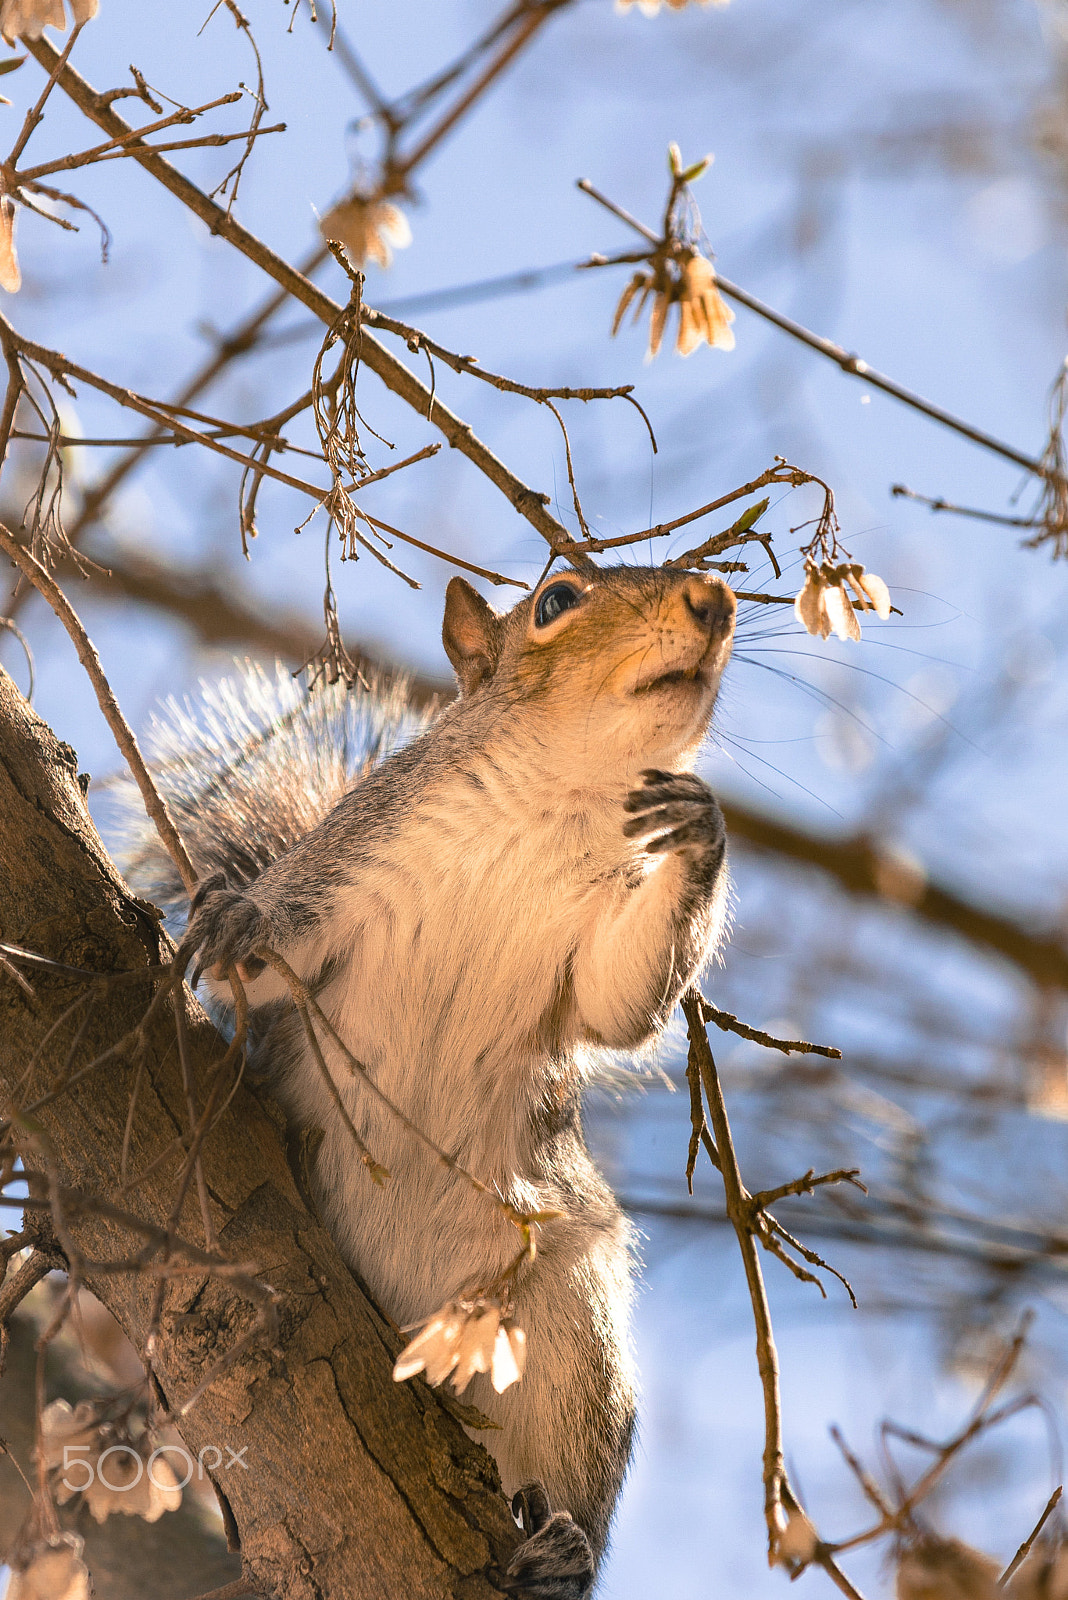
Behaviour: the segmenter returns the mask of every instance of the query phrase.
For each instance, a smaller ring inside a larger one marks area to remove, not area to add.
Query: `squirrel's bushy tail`
[[[248,883],[317,825],[359,776],[425,727],[428,716],[408,707],[403,677],[349,691],[343,683],[310,691],[279,662],[271,673],[255,662],[235,662],[236,675],[202,687],[197,699],[168,699],[152,720],[144,742],[147,758],[200,877],[223,871],[233,884]],[[109,811],[118,859],[134,889],[166,911],[171,937],[179,938],[188,902],[181,880],[146,814],[135,784],[128,778],[115,786]]]

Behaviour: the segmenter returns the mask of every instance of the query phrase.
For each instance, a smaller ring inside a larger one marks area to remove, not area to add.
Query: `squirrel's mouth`
[[[633,690],[634,695],[641,695],[686,684],[696,685],[699,681],[702,686],[707,686],[700,663],[687,670],[676,669],[663,673],[639,683]]]
[[[653,673],[636,684],[632,692],[637,696],[664,691],[691,688],[702,694],[715,689],[718,681],[720,663],[718,646],[715,640],[710,640],[699,656],[687,665]]]

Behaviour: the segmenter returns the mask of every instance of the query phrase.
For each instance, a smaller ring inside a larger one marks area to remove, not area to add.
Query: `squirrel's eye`
[[[536,604],[534,618],[536,627],[545,627],[565,611],[577,605],[580,597],[574,586],[566,582],[559,582],[552,585],[542,593]]]

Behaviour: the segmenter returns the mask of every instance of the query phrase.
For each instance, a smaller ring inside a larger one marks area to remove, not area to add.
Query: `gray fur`
[[[230,884],[248,884],[324,818],[354,781],[425,727],[428,719],[406,705],[404,676],[350,694],[343,682],[310,694],[279,661],[270,675],[257,662],[236,663],[239,675],[202,688],[196,703],[169,699],[151,722],[145,742],[148,757],[202,880],[222,872]],[[165,911],[172,936],[179,937],[189,909],[181,878],[145,814],[132,780],[119,788],[114,826],[129,879]]]
[[[250,1007],[273,1020],[259,1047],[297,1124],[323,1130],[313,1180],[317,1202],[343,1253],[395,1322],[409,1325],[494,1278],[517,1252],[515,1229],[406,1134],[327,1045],[329,1069],[360,1136],[392,1175],[381,1189],[370,1182],[328,1094],[277,973],[257,968],[255,949],[271,944],[312,988],[349,1048],[416,1124],[519,1210],[560,1213],[539,1228],[537,1261],[515,1280],[514,1315],[528,1339],[527,1375],[499,1397],[480,1375],[465,1396],[502,1426],[481,1439],[497,1457],[508,1494],[537,1478],[547,1511],[518,1555],[514,1580],[540,1600],[580,1600],[588,1592],[629,1456],[635,1415],[630,1347],[631,1230],[584,1146],[579,1107],[589,1045],[633,1049],[653,1041],[720,935],[727,896],[722,816],[707,786],[687,771],[707,726],[733,627],[733,600],[718,580],[626,567],[568,577],[579,586],[577,603],[543,629],[534,620],[535,595],[499,618],[459,579],[450,584],[444,639],[466,693],[402,749],[372,764],[410,730],[394,698],[299,706],[280,678],[286,708],[274,714],[263,675],[218,690],[208,726],[183,712],[179,729],[163,734],[164,779],[198,869],[226,874],[206,887],[188,932],[204,969],[245,962]],[[143,845],[133,870],[140,883],[176,898],[154,848]],[[350,746],[345,760],[332,748],[341,727]]]

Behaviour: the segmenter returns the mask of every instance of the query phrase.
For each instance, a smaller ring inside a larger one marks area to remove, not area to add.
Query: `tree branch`
[[[1003,914],[966,900],[937,885],[868,838],[822,836],[776,820],[729,801],[721,803],[729,835],[752,849],[825,872],[850,894],[894,904],[929,923],[951,929],[965,939],[1012,962],[1038,985],[1068,990],[1068,947],[1054,935],[1043,935]]]
[[[326,1233],[305,1209],[285,1162],[277,1125],[253,1096],[240,1087],[201,1152],[217,1247],[231,1262],[252,1262],[279,1297],[278,1348],[246,1347],[181,1421],[185,1444],[193,1456],[210,1445],[244,1450],[249,1469],[216,1474],[240,1533],[246,1576],[255,1589],[303,1600],[329,1593],[362,1600],[403,1593],[412,1600],[491,1600],[518,1537],[491,1462],[421,1382],[394,1385],[390,1373],[398,1342],[356,1285]],[[165,959],[157,928],[114,870],[85,810],[73,756],[28,709],[5,674],[0,677],[0,933],[32,940],[45,953],[74,966],[124,971]],[[202,1271],[168,1282],[153,1369],[165,1405],[185,1396],[241,1342],[251,1311],[225,1277]],[[117,1173],[128,1109],[133,1068],[119,1060],[39,1107],[35,1115],[68,1187],[99,1190],[102,1174]],[[146,1032],[146,1066],[132,1136],[135,1163],[143,1171],[186,1122],[184,1089],[170,1008],[160,1006]],[[32,1004],[4,980],[5,1024],[0,1041],[0,1091],[6,1099],[78,980],[43,974]],[[140,1349],[144,1349],[154,1284],[131,1271],[89,1274],[89,1283]],[[91,1057],[137,1025],[145,1004],[130,984],[111,985],[98,1003],[83,1046]],[[103,1207],[69,1216],[69,1227],[82,1257],[106,1262],[130,1256],[130,1236]],[[125,1195],[123,1204],[153,1230],[166,1225],[174,1168]],[[193,1002],[189,1002],[188,1061],[197,1082],[205,1083],[220,1045]],[[40,1069],[54,1077],[68,1049],[65,1035],[46,1046]],[[182,1229],[193,1237],[200,1210],[191,1196]]]
[[[419,379],[366,329],[362,330],[361,359],[399,397],[438,428],[452,446],[468,457],[500,490],[555,551],[580,566],[586,563],[564,525],[546,510],[550,497],[528,487],[478,438],[468,424],[437,400]],[[337,320],[343,308],[230,216],[162,157],[134,146],[133,157],[215,233],[230,242],[329,327]],[[112,108],[106,96],[98,93],[68,64],[59,67],[59,54],[44,37],[25,41],[26,47],[47,73],[57,72],[58,84],[90,119],[112,137],[125,137],[134,131]]]
[[[218,563],[192,568],[178,568],[136,552],[106,550],[94,552],[94,563],[84,577],[89,588],[103,601],[130,600],[149,606],[188,626],[201,643],[208,646],[229,645],[279,657],[297,667],[306,660],[321,630],[321,620],[289,612],[268,611],[262,607],[243,602],[234,584],[218,577]],[[448,681],[405,673],[408,702],[419,709],[449,700],[455,691]],[[395,677],[400,669],[366,649],[349,651],[365,679]]]

